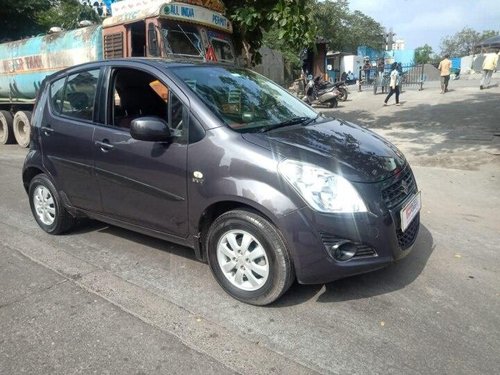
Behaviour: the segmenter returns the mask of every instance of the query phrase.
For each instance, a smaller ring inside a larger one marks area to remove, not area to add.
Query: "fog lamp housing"
[[[352,242],[346,240],[344,241],[340,241],[335,244],[331,247],[331,253],[334,259],[341,262],[351,260],[356,254],[357,248],[355,244]]]

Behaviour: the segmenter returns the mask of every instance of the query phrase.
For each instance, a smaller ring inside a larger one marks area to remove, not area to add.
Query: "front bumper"
[[[319,213],[307,207],[301,209],[281,218],[280,226],[293,256],[297,279],[301,284],[315,284],[328,282],[345,277],[380,269],[409,254],[417,237],[420,223],[419,214],[415,217],[404,233],[400,230],[401,226],[399,215],[400,209],[416,194],[416,183],[413,191],[409,192],[403,200],[389,209],[380,195],[381,190],[387,182],[381,184],[366,184],[362,186],[357,186],[369,207],[370,213],[342,214],[327,214]],[[359,253],[349,260],[345,261],[337,261],[329,250],[334,242],[346,240],[357,245]]]

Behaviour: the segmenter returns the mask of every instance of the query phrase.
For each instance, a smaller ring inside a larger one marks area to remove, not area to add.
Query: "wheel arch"
[[[198,221],[197,231],[199,239],[198,243],[199,249],[199,254],[202,261],[207,262],[207,251],[205,244],[206,236],[211,225],[215,220],[218,217],[226,212],[238,209],[246,210],[258,214],[268,221],[278,229],[278,232],[280,232],[277,222],[277,218],[273,216],[270,212],[260,205],[256,207],[255,202],[252,204],[245,202],[234,200],[222,200],[211,204],[205,208]]]
[[[29,187],[30,183],[35,176],[45,173],[43,170],[38,167],[30,166],[25,169],[22,176],[24,188],[27,194],[29,191]]]

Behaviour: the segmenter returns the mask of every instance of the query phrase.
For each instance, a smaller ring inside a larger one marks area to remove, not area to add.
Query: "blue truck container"
[[[102,59],[102,26],[91,26],[74,30],[66,31],[0,44],[0,144],[10,143],[14,139],[22,146],[26,147],[29,143],[29,122],[37,91],[45,77],[67,67],[86,62]]]

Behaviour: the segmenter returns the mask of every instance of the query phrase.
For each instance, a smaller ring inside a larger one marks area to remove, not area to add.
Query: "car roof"
[[[47,77],[48,82],[62,75],[65,75],[74,71],[76,72],[85,69],[90,69],[94,67],[99,68],[105,65],[112,65],[115,63],[119,63],[123,66],[122,64],[125,63],[131,67],[142,65],[146,65],[160,69],[167,69],[171,68],[196,66],[201,67],[229,67],[227,66],[235,67],[233,64],[205,62],[201,61],[184,60],[171,60],[163,58],[138,57],[128,58],[108,59],[89,62],[80,64],[63,69]]]

